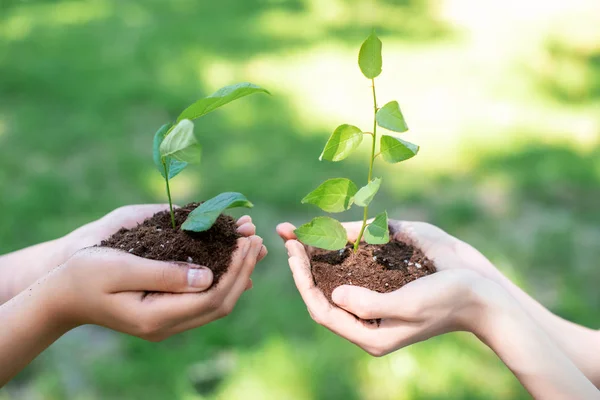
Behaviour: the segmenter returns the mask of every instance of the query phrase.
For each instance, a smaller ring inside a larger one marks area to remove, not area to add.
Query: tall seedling
[[[397,101],[390,101],[379,109],[377,102],[375,80],[382,72],[382,43],[374,31],[363,43],[359,51],[358,64],[364,76],[371,81],[373,104],[373,128],[371,133],[352,125],[344,124],[337,127],[329,139],[319,159],[336,162],[345,159],[359,147],[365,135],[370,136],[372,140],[369,163],[367,184],[359,189],[355,183],[345,178],[330,179],[324,182],[302,200],[302,203],[314,204],[327,212],[334,213],[346,211],[354,204],[363,208],[363,217],[362,226],[354,246],[354,252],[358,250],[362,237],[368,244],[384,244],[389,242],[388,215],[386,211],[377,214],[371,223],[367,224],[369,216],[369,205],[380,188],[382,179],[373,177],[374,162],[379,156],[389,163],[398,163],[414,157],[419,152],[419,146],[390,135],[382,135],[379,140],[379,149],[377,153],[377,126],[400,134],[406,132],[408,128]],[[341,250],[347,245],[347,233],[341,223],[330,217],[323,216],[314,218],[311,222],[299,227],[295,232],[299,240],[304,244],[328,250]]]
[[[169,181],[190,164],[200,163],[202,148],[194,133],[194,125],[192,121],[199,118],[220,107],[240,98],[256,93],[269,93],[268,91],[256,85],[249,83],[240,83],[222,88],[208,97],[198,100],[183,111],[174,123],[165,124],[155,133],[153,145],[153,157],[155,165],[165,180],[166,191],[169,204],[172,227],[176,228]],[[221,213],[226,209],[240,207],[250,208],[253,206],[242,193],[228,192],[219,195],[203,203],[193,211],[189,215],[181,227],[184,230],[199,232],[210,229]]]

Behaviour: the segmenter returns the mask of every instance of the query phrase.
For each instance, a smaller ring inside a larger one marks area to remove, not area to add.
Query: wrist
[[[80,325],[79,319],[74,314],[74,307],[77,303],[73,290],[74,286],[69,275],[68,261],[48,273],[46,277],[41,278],[35,285],[40,286],[43,291],[41,298],[42,303],[40,308],[42,311],[54,325],[54,328],[64,333]]]
[[[476,314],[469,321],[469,330],[484,342],[489,344],[501,330],[500,326],[504,326],[507,322],[512,324],[517,320],[521,318],[524,313],[515,299],[498,283],[489,279],[482,278],[473,289],[473,295],[475,304]]]

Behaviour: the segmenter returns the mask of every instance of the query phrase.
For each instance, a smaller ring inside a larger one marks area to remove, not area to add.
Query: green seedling
[[[268,91],[256,85],[249,83],[241,83],[223,87],[208,97],[198,100],[183,111],[174,123],[165,124],[155,133],[153,145],[153,157],[155,165],[165,180],[166,190],[169,204],[172,227],[176,228],[169,181],[190,164],[197,164],[201,161],[202,148],[194,133],[194,120],[199,118],[218,108],[242,97],[257,93],[269,93]],[[221,213],[227,209],[239,207],[251,208],[253,205],[242,193],[228,192],[219,195],[203,203],[189,214],[181,229],[189,231],[200,232],[210,229]]]
[[[328,179],[304,198],[301,202],[315,205],[327,212],[336,213],[348,210],[353,204],[364,209],[362,226],[354,246],[354,252],[358,250],[362,237],[368,244],[384,244],[389,242],[388,216],[386,211],[376,215],[371,223],[367,224],[369,213],[369,205],[380,188],[382,179],[373,177],[373,162],[379,157],[389,163],[398,163],[415,157],[420,147],[391,135],[382,135],[379,140],[379,148],[377,152],[377,126],[398,133],[406,132],[408,128],[397,101],[390,101],[382,107],[378,107],[374,80],[382,73],[382,43],[374,31],[363,43],[359,51],[358,64],[364,76],[371,81],[374,115],[372,132],[366,132],[353,125],[345,124],[338,126],[329,139],[321,155],[319,160],[340,161],[351,155],[360,145],[365,135],[371,136],[372,140],[369,163],[367,184],[359,189],[355,183],[345,178]],[[347,233],[341,223],[331,217],[321,216],[298,228],[295,232],[299,240],[307,245],[328,250],[341,250],[347,245]]]

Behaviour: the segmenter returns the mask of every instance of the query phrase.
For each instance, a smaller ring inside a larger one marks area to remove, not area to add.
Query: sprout
[[[197,101],[184,110],[179,116],[174,124],[165,124],[155,133],[153,145],[153,157],[155,165],[165,180],[166,190],[169,204],[171,221],[174,230],[176,227],[169,182],[190,164],[196,164],[200,162],[202,153],[202,148],[194,133],[194,120],[218,108],[242,97],[261,92],[269,94],[267,90],[250,83],[240,83],[221,88],[212,95]],[[238,207],[250,208],[253,206],[242,193],[228,192],[219,195],[205,202],[191,212],[180,228],[188,231],[201,232],[210,229],[220,214],[226,209]]]
[[[372,139],[367,184],[359,189],[355,183],[345,178],[338,178],[327,180],[304,198],[301,202],[315,205],[327,212],[334,213],[346,211],[354,204],[363,208],[363,222],[353,250],[358,251],[362,237],[368,244],[384,244],[389,242],[388,216],[386,211],[377,214],[371,223],[367,224],[369,213],[369,205],[379,190],[382,179],[373,177],[373,167],[375,159],[380,156],[388,163],[398,163],[414,157],[419,152],[419,146],[390,135],[381,135],[379,142],[379,152],[376,152],[377,142],[377,126],[400,134],[409,130],[397,101],[391,101],[378,109],[375,85],[375,79],[382,71],[382,43],[373,31],[363,43],[359,52],[358,63],[363,75],[371,81],[373,102],[373,132],[366,132],[355,126],[347,124],[341,125],[332,133],[319,159],[336,162],[343,160],[352,154],[360,145],[365,135],[370,135]],[[304,244],[328,250],[341,250],[347,245],[347,234],[341,223],[330,217],[316,217],[310,222],[299,227],[295,232],[299,240]]]

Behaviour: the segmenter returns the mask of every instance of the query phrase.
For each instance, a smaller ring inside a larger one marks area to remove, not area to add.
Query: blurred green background
[[[371,89],[356,65],[358,47],[374,25],[384,43],[384,71],[377,83],[380,102],[398,99],[411,128],[407,139],[422,145],[420,156],[399,166],[377,164],[375,172],[387,181],[373,208],[387,209],[392,218],[429,221],[476,246],[495,262],[498,267],[555,312],[579,323],[598,327],[600,233],[600,4],[597,0],[478,1],[474,0],[300,0],[140,1],[96,0],[84,1],[0,0],[0,254],[56,237],[125,204],[165,201],[162,179],[154,169],[149,151],[155,130],[196,99],[232,82],[251,81],[272,90],[273,96],[252,96],[209,115],[196,123],[206,153],[202,165],[187,170],[172,182],[176,203],[211,197],[220,191],[243,191],[257,205],[251,212],[271,252],[256,271],[254,290],[245,294],[230,317],[155,345],[94,327],[81,327],[60,340],[0,392],[0,399],[471,399],[508,399],[529,397],[493,353],[467,334],[450,334],[376,360],[312,322],[293,284],[283,248],[273,230],[278,221],[306,222],[319,211],[298,201],[325,178],[347,176],[361,183],[366,179],[366,151],[341,163],[320,163],[317,158],[330,132],[342,122],[371,127]],[[343,218],[356,219],[359,215],[349,211]]]

